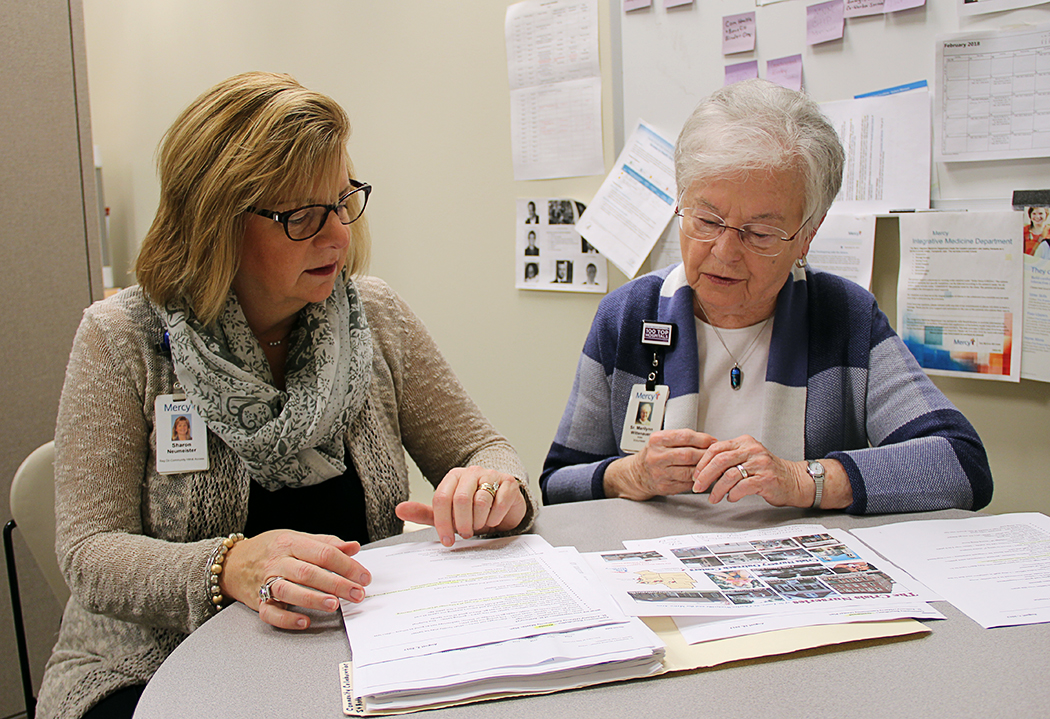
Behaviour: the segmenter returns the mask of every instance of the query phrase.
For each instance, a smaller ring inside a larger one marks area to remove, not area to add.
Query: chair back
[[[70,594],[60,570],[56,555],[55,546],[54,442],[49,441],[32,452],[17,469],[12,482],[10,494],[10,506],[12,515],[32,555],[61,606],[65,606]]]

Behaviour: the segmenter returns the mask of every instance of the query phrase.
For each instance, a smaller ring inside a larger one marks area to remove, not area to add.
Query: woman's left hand
[[[506,531],[516,528],[525,516],[527,506],[517,478],[494,470],[473,466],[450,470],[435,491],[431,505],[410,501],[403,502],[396,507],[396,515],[403,520],[434,526],[443,546],[453,546],[456,533],[467,540],[476,534]]]
[[[750,494],[758,495],[774,506],[811,507],[814,499],[814,483],[807,473],[805,462],[790,462],[777,457],[751,436],[745,435],[735,439],[716,442],[707,449],[693,472],[693,492],[710,491],[710,501],[713,505],[725,498],[732,503]]]

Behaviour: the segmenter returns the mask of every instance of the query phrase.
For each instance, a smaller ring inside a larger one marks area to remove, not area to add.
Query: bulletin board
[[[806,6],[819,0],[786,0],[756,7],[755,0],[697,0],[685,6],[666,9],[662,0],[653,0],[652,7],[627,13],[617,6],[620,43],[618,60],[622,65],[621,118],[623,133],[628,136],[639,120],[643,120],[674,141],[682,124],[699,100],[723,85],[725,65],[757,59],[760,77],[766,77],[766,61],[797,54],[802,54],[804,88],[818,103],[846,99],[857,95],[926,79],[932,92],[936,86],[935,43],[938,37],[966,32],[1005,29],[1026,23],[1034,25],[1050,23],[1050,4],[1002,12],[960,18],[957,0],[927,0],[925,7],[888,14],[846,19],[843,39],[812,46],[806,45]],[[1043,189],[1050,184],[1050,159],[937,163],[931,169],[933,206],[948,209],[983,209],[1006,206],[1014,189]],[[756,50],[722,56],[722,17],[752,11],[756,13]]]

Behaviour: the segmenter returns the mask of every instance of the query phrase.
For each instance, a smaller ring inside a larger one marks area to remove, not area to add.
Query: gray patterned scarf
[[[285,373],[286,391],[276,390],[263,349],[251,331],[232,290],[215,329],[205,328],[192,314],[177,306],[157,308],[167,327],[175,372],[190,401],[194,404],[209,427],[241,458],[253,479],[268,490],[313,485],[346,472],[344,436],[351,421],[361,407],[370,384],[372,352],[371,335],[355,283],[338,281],[325,303],[310,304],[302,310],[291,336]]]

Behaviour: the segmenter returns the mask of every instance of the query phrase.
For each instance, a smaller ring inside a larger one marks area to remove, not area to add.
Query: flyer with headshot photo
[[[533,198],[517,200],[515,265],[516,279],[515,286],[520,289],[598,293],[606,293],[608,284],[607,260],[576,231],[575,224],[586,207],[582,202],[563,198]]]

